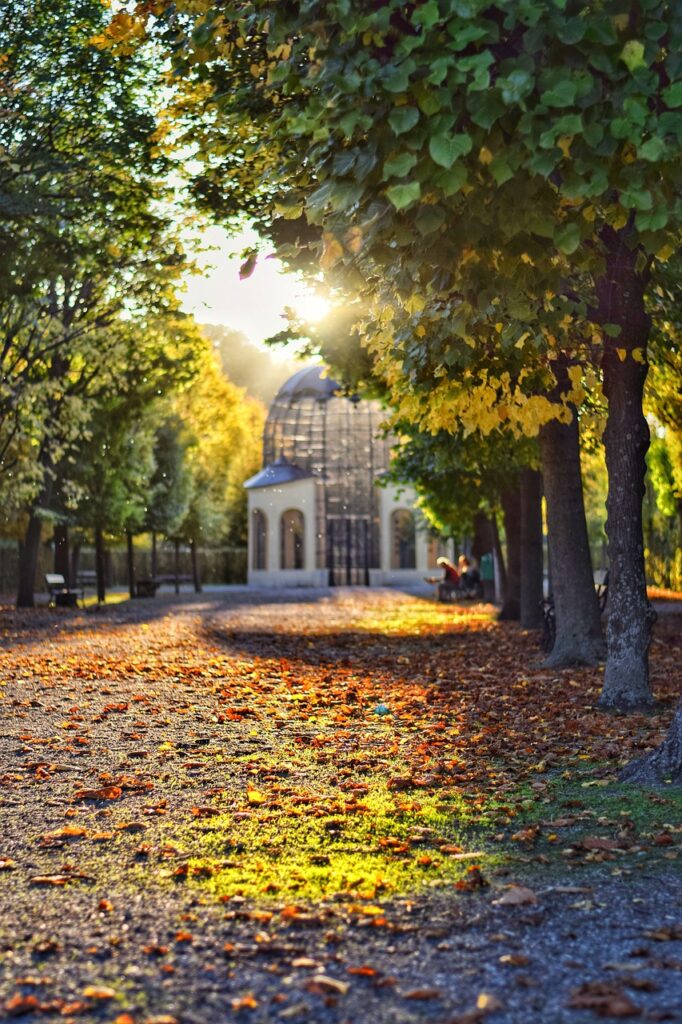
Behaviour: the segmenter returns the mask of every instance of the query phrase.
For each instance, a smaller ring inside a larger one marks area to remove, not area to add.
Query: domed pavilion
[[[324,367],[314,366],[300,370],[283,385],[271,405],[264,430],[262,470],[246,482],[249,509],[248,584],[265,587],[349,585],[407,585],[422,582],[424,575],[436,571],[436,557],[450,553],[450,545],[429,534],[415,506],[414,491],[378,485],[388,467],[393,440],[379,429],[385,414],[378,402],[346,394],[339,384],[324,374]]]

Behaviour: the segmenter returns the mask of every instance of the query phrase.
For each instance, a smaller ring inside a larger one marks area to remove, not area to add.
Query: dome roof
[[[284,383],[279,390],[274,401],[287,401],[291,402],[306,397],[312,397],[323,401],[330,398],[341,390],[339,383],[330,378],[323,375],[325,368],[320,365],[304,367]]]

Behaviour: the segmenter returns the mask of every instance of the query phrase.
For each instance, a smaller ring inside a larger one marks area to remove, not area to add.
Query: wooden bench
[[[52,573],[46,573],[44,577],[49,596],[49,604],[57,606],[77,607],[79,598],[84,600],[84,589],[79,587],[73,589],[67,585],[65,578],[62,574]]]
[[[194,584],[194,579],[192,575],[186,574],[164,574],[153,577],[149,577],[141,578],[136,581],[136,595],[139,597],[154,597],[158,588],[164,585],[178,586],[182,584]]]

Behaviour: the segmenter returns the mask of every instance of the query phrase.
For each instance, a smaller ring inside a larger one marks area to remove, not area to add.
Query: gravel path
[[[40,611],[2,614],[0,774],[0,1020],[116,1021],[120,1024],[214,1024],[225,1021],[310,1021],[333,1024],[497,1022],[564,1024],[613,1017],[682,1021],[682,876],[675,861],[621,875],[607,862],[533,884],[519,875],[498,876],[492,886],[469,892],[439,886],[381,901],[380,908],[332,898],[313,906],[219,896],[192,867],[202,840],[211,830],[211,799],[234,800],[251,785],[258,756],[288,759],[291,736],[278,717],[255,723],[249,712],[258,646],[266,633],[336,630],[337,656],[352,664],[352,652],[342,645],[342,630],[361,613],[389,616],[413,599],[387,593],[367,597],[343,591],[272,597],[244,593],[129,602],[97,612]],[[498,905],[511,881],[533,886],[536,895],[518,905]],[[234,695],[232,717],[220,716],[215,694],[227,686]],[[377,660],[386,655],[374,637]]]

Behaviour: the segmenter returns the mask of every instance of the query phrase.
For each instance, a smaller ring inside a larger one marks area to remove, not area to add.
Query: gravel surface
[[[475,892],[439,886],[381,902],[381,914],[334,898],[313,906],[219,898],[187,868],[210,824],[210,795],[244,792],[256,754],[283,752],[290,738],[279,721],[254,723],[248,714],[254,655],[248,635],[345,627],[366,597],[339,591],[271,596],[245,593],[135,601],[88,613],[56,610],[1,614],[0,869],[0,1020],[58,1020],[214,1024],[225,1021],[397,1022],[573,1023],[611,1016],[682,1022],[682,878],[675,862],[617,875],[609,862],[533,882],[517,872]],[[220,719],[214,695],[223,682],[234,688],[239,716]],[[536,902],[498,906],[510,882],[534,887]],[[408,596],[373,594],[371,611],[389,614]]]

